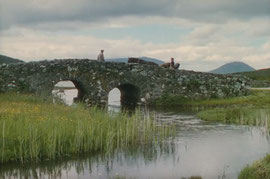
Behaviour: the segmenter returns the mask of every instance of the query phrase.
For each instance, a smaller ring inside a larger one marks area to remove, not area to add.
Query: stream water
[[[220,123],[210,124],[198,119],[193,111],[177,109],[178,110],[168,109],[151,109],[150,111],[156,115],[158,120],[176,123],[176,136],[173,140],[169,139],[163,142],[170,143],[170,147],[155,151],[151,148],[147,149],[122,151],[117,152],[108,159],[98,155],[94,156],[89,155],[79,156],[75,158],[64,159],[60,161],[46,162],[40,164],[30,165],[8,164],[0,167],[0,177],[13,178],[102,178],[187,178],[193,176],[198,176],[208,179],[212,179],[237,178],[238,174],[247,164],[251,164],[256,160],[263,158],[266,154],[270,152],[270,146],[268,132],[265,128],[259,127],[228,125],[218,124]],[[115,90],[110,98],[111,110],[115,111],[119,110],[119,92]],[[72,95],[76,95],[76,91],[66,90],[65,93],[67,101],[73,98]]]

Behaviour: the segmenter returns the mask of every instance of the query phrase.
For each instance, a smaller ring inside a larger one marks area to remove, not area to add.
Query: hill
[[[228,63],[214,70],[210,71],[210,73],[221,74],[225,74],[241,72],[255,71],[255,69],[248,65],[242,62],[230,62],[232,63]]]
[[[238,74],[240,74],[244,75],[252,79],[257,80],[263,80],[270,81],[270,68],[265,68],[267,69],[263,69],[249,72],[243,72]]]
[[[19,63],[24,61],[21,60],[12,58],[7,56],[1,55],[0,56],[0,64],[7,63]]]
[[[151,62],[157,63],[159,65],[164,63],[164,62],[158,59],[146,57],[137,57],[140,59]],[[129,58],[114,58],[110,59],[104,59],[107,61],[118,62],[122,62],[127,63],[128,59]]]

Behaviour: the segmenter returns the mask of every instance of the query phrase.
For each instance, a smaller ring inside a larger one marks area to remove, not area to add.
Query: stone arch
[[[139,102],[140,96],[140,91],[139,87],[136,86],[132,84],[128,83],[122,83],[124,84],[116,85],[118,86],[114,87],[119,89],[121,94],[120,96],[120,100],[121,106],[135,106]],[[115,89],[113,88],[111,88],[110,91],[113,89]]]

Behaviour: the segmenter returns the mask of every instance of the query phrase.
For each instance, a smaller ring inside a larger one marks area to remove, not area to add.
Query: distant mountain
[[[165,63],[165,62],[158,59],[146,57],[137,57],[140,59],[151,62],[157,63],[159,65]],[[128,59],[129,58],[114,58],[110,59],[105,59],[105,61],[118,62],[122,62],[127,63]]]
[[[255,69],[248,65],[242,62],[230,62],[232,63],[228,63],[214,70],[210,71],[210,73],[223,74],[228,74],[232,73],[243,72],[254,71]]]
[[[24,62],[22,60],[16,59],[2,55],[0,55],[0,64],[5,63],[15,63]]]

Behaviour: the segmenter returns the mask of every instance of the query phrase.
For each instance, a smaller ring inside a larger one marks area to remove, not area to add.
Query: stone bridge
[[[68,59],[64,60],[45,61],[11,64],[4,64],[0,65],[0,92],[14,91],[22,93],[35,93],[41,95],[51,95],[55,84],[61,81],[71,80],[78,90],[78,99],[91,105],[108,104],[108,93],[114,88],[118,88],[121,93],[121,104],[132,104],[145,103],[151,105],[158,99],[163,96],[170,95],[176,95],[191,99],[210,98],[216,97],[220,98],[244,95],[249,92],[246,86],[247,78],[239,76],[221,75],[181,70],[165,69],[161,67],[147,64],[129,63],[99,62],[95,60],[83,59]]]

